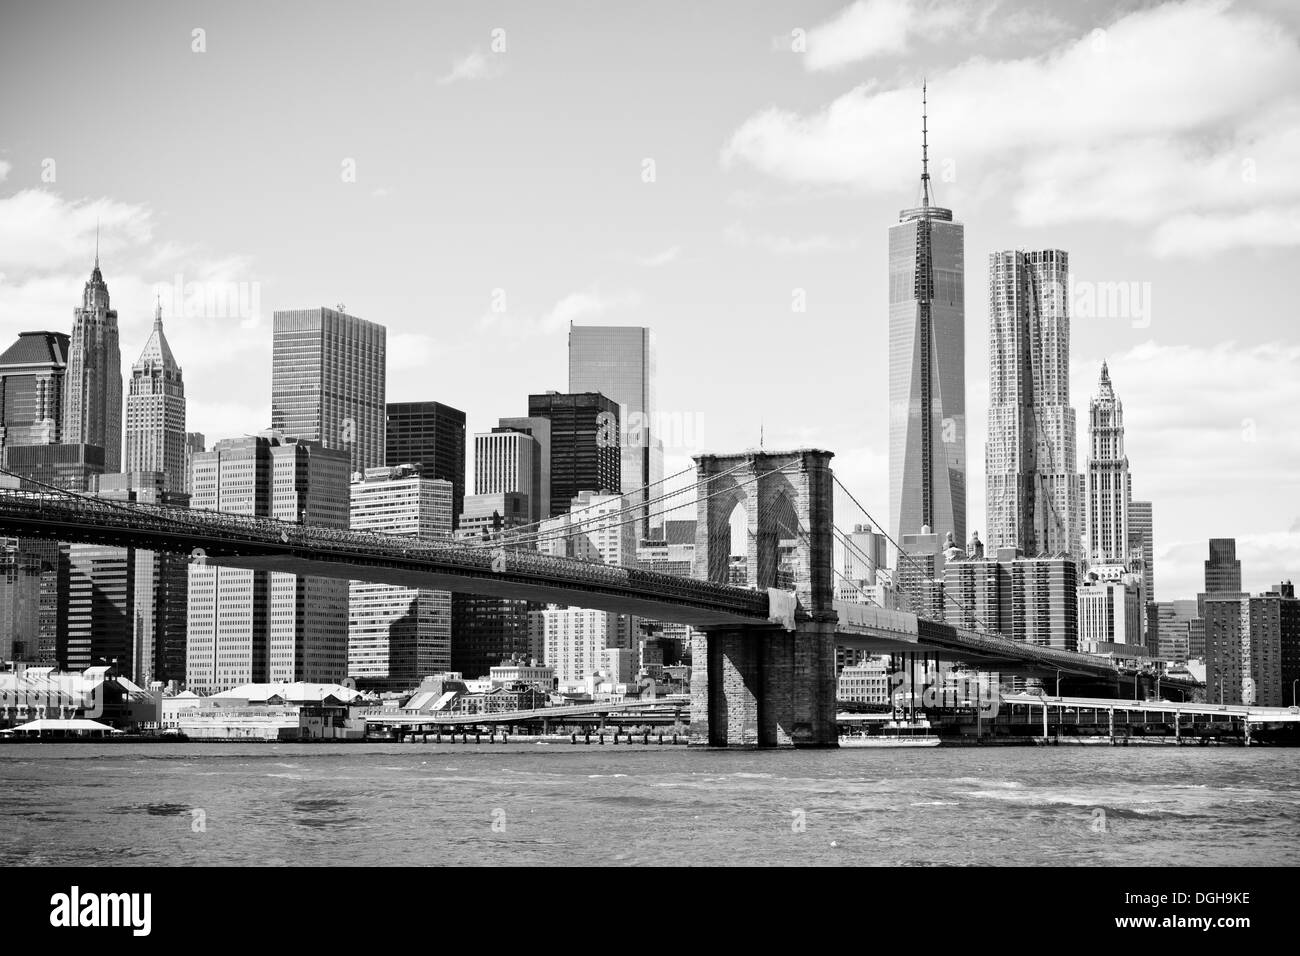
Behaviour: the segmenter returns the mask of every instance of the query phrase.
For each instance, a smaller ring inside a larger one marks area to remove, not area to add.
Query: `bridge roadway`
[[[68,494],[0,489],[0,534],[189,554],[196,564],[370,581],[612,611],[704,629],[765,626],[779,616],[768,592],[661,573],[550,556],[527,550],[503,550],[416,541],[408,537],[335,529],[222,512],[100,500]],[[877,653],[928,654],[1021,673],[1060,673],[1114,681],[1117,669],[1106,659],[1031,645],[867,605],[836,602],[839,624],[836,642]]]

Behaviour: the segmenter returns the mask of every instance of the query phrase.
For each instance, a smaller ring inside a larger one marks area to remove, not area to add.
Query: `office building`
[[[395,467],[409,464],[419,467],[424,478],[450,481],[453,488],[453,527],[458,527],[466,496],[466,415],[463,411],[435,401],[391,403],[387,404],[387,424],[385,465]]]
[[[40,557],[24,549],[18,541],[0,539],[0,662],[16,661],[36,663],[40,647],[40,598],[41,564]]]
[[[516,494],[524,496],[527,503],[528,523],[542,519],[541,508],[543,487],[542,476],[542,445],[531,434],[510,428],[497,427],[490,432],[475,435],[474,474],[474,494]]]
[[[552,606],[532,612],[529,617],[534,642],[542,646],[544,663],[553,667],[561,689],[581,683],[601,670],[604,662],[603,655],[607,649],[625,649],[634,653],[638,648],[638,633],[636,619],[628,615],[595,610]]]
[[[288,437],[319,442],[326,448],[347,450],[351,473],[385,465],[386,327],[349,315],[341,309],[322,308],[275,311],[273,319],[272,429]]]
[[[901,211],[898,223],[889,228],[889,292],[890,526],[895,542],[925,526],[941,536],[951,533],[958,542],[966,540],[966,443],[964,317],[964,230],[948,209],[932,204],[924,102],[920,206]]]
[[[1080,554],[1082,533],[1076,462],[1076,423],[1069,392],[1070,323],[1068,304],[1069,275],[1068,254],[1061,250],[994,252],[989,257],[989,405],[986,476],[989,549],[1016,547],[1026,555]]]
[[[987,557],[976,538],[964,554],[949,547],[943,557],[942,575],[943,610],[947,623],[976,630],[999,633],[1008,638],[1040,646],[1072,651],[1079,650],[1078,589],[1078,566],[1071,557],[1024,556],[1015,548],[1000,548],[993,557]]]
[[[890,684],[887,659],[879,656],[872,656],[853,664],[848,665],[839,670],[837,689],[837,701],[841,703],[852,703],[879,706],[887,706],[890,702]]]
[[[1145,646],[1143,638],[1143,609],[1139,579],[1133,575],[1125,575],[1123,580],[1103,580],[1090,573],[1078,590],[1078,630],[1079,650],[1085,653],[1108,653],[1114,649],[1108,645]]]
[[[1156,601],[1154,583],[1154,554],[1153,511],[1152,502],[1132,500],[1129,504],[1129,541],[1130,563],[1134,570],[1139,570],[1142,578],[1142,594],[1144,602],[1149,603]],[[1140,559],[1140,568],[1134,567]]]
[[[1206,695],[1212,702],[1280,707],[1291,704],[1293,690],[1286,678],[1296,679],[1296,641],[1300,603],[1285,584],[1256,596],[1220,592],[1206,594],[1204,603],[1206,652]]]
[[[75,671],[108,664],[139,686],[184,679],[188,555],[115,547],[93,543],[71,543],[69,548],[68,617],[64,666]],[[97,497],[114,501],[183,507],[189,502],[186,494],[168,489],[166,476],[159,472],[105,474],[99,478]]]
[[[132,369],[126,404],[125,439],[125,469],[127,473],[162,473],[166,491],[184,493],[186,488],[187,439],[186,426],[186,404],[182,372],[174,357],[163,330],[161,303],[156,302],[153,328],[144,348]]]
[[[1148,604],[1147,618],[1148,622],[1147,643],[1159,660],[1179,663],[1204,658],[1204,622],[1196,599],[1183,599],[1174,601],[1152,602]]]
[[[1097,396],[1090,401],[1089,453],[1086,464],[1085,531],[1087,548],[1086,559],[1092,563],[1124,563],[1130,559],[1130,518],[1131,484],[1128,461],[1124,447],[1123,405],[1113,389],[1107,364],[1103,361]]]
[[[1236,543],[1234,538],[1211,538],[1209,542],[1209,557],[1204,563],[1204,574],[1205,590],[1198,597],[1202,613],[1206,597],[1217,596],[1242,597],[1247,595],[1242,589],[1241,561],[1236,557]]]
[[[640,525],[635,508],[621,495],[601,494],[584,491],[575,496],[566,512],[541,523],[535,548],[543,553],[625,567],[635,567],[637,563],[637,530]]]
[[[424,676],[451,669],[451,592],[366,581],[353,580],[349,591],[348,673],[362,690],[395,691],[414,689]],[[449,481],[423,478],[417,466],[370,469],[351,481],[351,530],[397,535],[422,542],[449,542],[452,536],[452,485]]]
[[[571,324],[569,332],[569,393],[601,393],[619,405],[620,490],[632,495],[629,503],[639,507],[642,521],[637,537],[651,537],[651,528],[661,526],[663,519],[656,507],[644,503],[662,494],[663,466],[663,445],[656,391],[657,363],[655,336],[651,329],[642,327],[576,326]]]
[[[347,674],[348,581],[214,566],[200,560],[190,563],[186,678],[191,690],[209,692],[267,680],[332,682]],[[194,454],[192,507],[346,529],[349,523],[349,452],[274,432],[218,441],[211,451]]]
[[[43,491],[49,486],[69,491],[82,492],[93,491],[105,469],[105,450],[99,446],[79,444],[41,444],[37,445],[6,445],[2,450],[5,470],[21,476],[19,484],[24,490]],[[70,545],[43,538],[39,539],[18,539],[19,549],[33,556],[41,564],[38,636],[35,662],[47,666],[67,667],[69,604]]]
[[[64,379],[63,418],[60,441],[75,445],[92,445],[104,449],[104,470],[110,474],[121,471],[123,391],[118,333],[118,313],[111,308],[108,290],[101,273],[97,254],[93,271],[84,288],[82,305],[74,310],[74,326],[69,340],[67,366]]]
[[[17,341],[0,355],[0,447],[11,445],[41,445],[62,441],[63,402],[70,337],[64,333],[41,331],[20,333]]]
[[[944,577],[945,549],[953,544],[951,533],[945,535],[943,547],[939,535],[927,527],[922,527],[919,533],[904,534],[899,540],[901,546],[896,569],[898,590],[908,609],[919,616],[939,621],[944,621]]]
[[[550,495],[549,512],[552,517],[566,514],[575,496],[584,491],[621,493],[621,457],[618,443],[610,437],[617,436],[620,425],[618,404],[601,393],[564,394],[556,392],[529,395],[529,418],[545,418],[550,424]]]
[[[185,486],[186,493],[191,493],[192,473],[192,461],[194,454],[206,451],[205,437],[203,433],[195,432],[187,432],[185,438],[184,456]]]

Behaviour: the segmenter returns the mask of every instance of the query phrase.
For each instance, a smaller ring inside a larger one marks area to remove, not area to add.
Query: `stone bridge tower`
[[[771,624],[720,629],[697,635],[692,644],[692,744],[735,747],[835,746],[837,739],[835,725],[835,631],[831,452],[809,449],[786,452],[753,451],[735,455],[697,456],[698,494],[694,577],[721,583],[743,575],[743,585],[760,590],[794,592],[794,618]],[[739,503],[747,518],[743,564],[732,565],[731,516]]]

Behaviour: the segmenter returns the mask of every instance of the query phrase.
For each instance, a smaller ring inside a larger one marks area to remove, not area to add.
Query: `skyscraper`
[[[951,211],[931,204],[926,121],[923,91],[921,206],[901,211],[899,221],[889,229],[890,524],[894,539],[901,542],[904,534],[917,534],[924,525],[941,537],[951,532],[957,542],[966,540],[966,434],[964,363],[964,230]]]
[[[353,473],[385,465],[386,327],[346,314],[340,309],[322,308],[274,312],[272,390],[272,428],[288,436],[321,442],[326,448],[348,450],[351,469]]]
[[[516,430],[498,427],[487,433],[475,435],[474,476],[475,495],[513,493],[525,495],[528,501],[528,522],[533,522],[542,519],[542,446],[532,435]]]
[[[620,427],[618,404],[601,393],[562,394],[554,391],[529,396],[529,417],[544,418],[550,422],[550,496],[549,510],[552,517],[568,513],[574,498],[582,491],[621,492],[621,455],[617,442],[609,439],[609,435],[618,435]]]
[[[1075,415],[1069,397],[1068,253],[1058,249],[1031,252],[1009,251],[991,253],[989,263],[990,364],[988,438],[986,449],[988,548],[1016,547],[1026,555],[1080,553],[1082,532],[1078,498]]]
[[[65,376],[71,337],[62,332],[20,332],[18,340],[0,355],[0,446],[49,444],[61,441]]]
[[[391,403],[387,405],[387,425],[385,463],[390,468],[409,464],[420,467],[422,478],[448,480],[453,486],[453,527],[458,526],[464,506],[466,474],[466,416],[465,411],[434,401]]]
[[[273,680],[327,682],[340,680],[347,673],[348,584],[346,580],[212,566],[199,559],[189,565],[186,680],[191,689],[222,690],[243,683]],[[349,452],[272,433],[218,441],[212,450],[193,455],[193,507],[345,529],[349,522]]]
[[[663,478],[663,437],[658,434],[656,385],[657,365],[655,338],[652,330],[645,327],[575,326],[571,324],[569,334],[569,393],[600,392],[619,405],[620,482],[623,490],[634,494],[633,502],[644,502],[657,495]],[[648,537],[651,525],[662,525],[662,517],[650,518],[652,507],[642,508],[643,522],[639,533]],[[637,490],[648,487],[649,493]]]
[[[176,362],[163,331],[161,305],[159,301],[155,307],[153,329],[139,358],[133,366],[126,404],[125,444],[127,472],[161,473],[164,477],[164,486],[167,491],[184,492],[186,487],[186,403],[181,369]]]
[[[131,680],[146,687],[153,681],[184,680],[188,555],[154,552],[89,543],[71,543],[66,666],[73,669],[112,663]],[[159,472],[102,475],[97,497],[118,501],[185,506],[189,500],[185,493],[167,490],[165,476]]]
[[[1124,448],[1123,405],[1113,389],[1107,365],[1103,361],[1097,395],[1090,401],[1090,451],[1087,459],[1085,515],[1087,558],[1090,563],[1126,563],[1129,557],[1131,482],[1128,460]]]
[[[1143,586],[1143,600],[1148,603],[1155,602],[1153,561],[1154,557],[1153,510],[1151,501],[1134,501],[1129,504],[1129,550],[1131,555],[1140,555]]]
[[[424,676],[448,670],[451,664],[451,593],[444,591],[356,580],[350,583],[348,649],[348,673],[364,690],[399,691],[417,686]],[[371,469],[351,482],[351,529],[401,536],[424,542],[448,542],[452,536],[452,487],[449,481],[423,478],[416,466]]]
[[[82,305],[74,310],[74,324],[69,344],[63,403],[64,422],[59,440],[66,443],[93,445],[103,448],[105,472],[114,473],[121,471],[123,386],[118,338],[117,311],[110,308],[109,292],[101,274],[97,253],[93,271],[84,288]]]
[[[1209,557],[1204,563],[1205,590],[1207,594],[1215,594],[1226,593],[1235,595],[1242,593],[1242,584],[1241,561],[1235,556],[1235,538],[1209,539]]]

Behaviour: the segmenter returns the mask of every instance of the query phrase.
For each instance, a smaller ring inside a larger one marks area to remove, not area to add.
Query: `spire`
[[[1106,398],[1110,398],[1114,396],[1113,388],[1109,374],[1107,361],[1103,360],[1099,382],[1099,395]]]
[[[927,96],[927,84],[923,78],[922,99],[922,173],[921,177],[922,191],[922,207],[928,207],[930,203],[928,163]]]
[[[96,230],[96,240],[95,263],[95,271],[98,271],[100,267],[99,258],[99,245],[100,223],[97,217]]]
[[[160,331],[162,328],[162,315],[160,298],[160,294],[156,293],[156,301],[154,319],[154,329]]]

